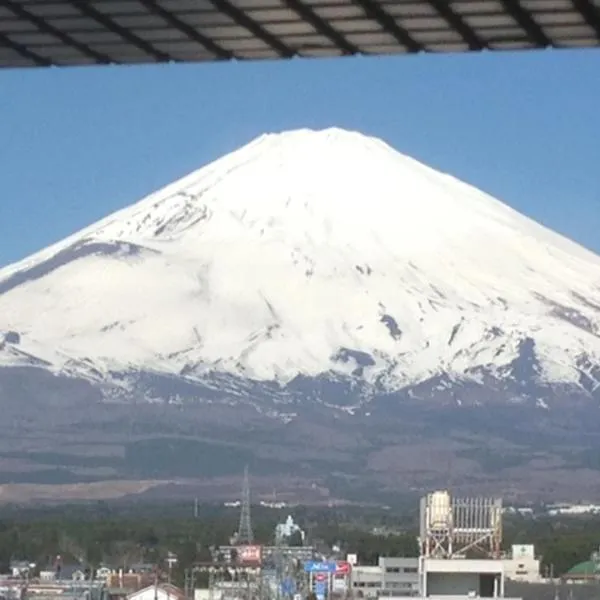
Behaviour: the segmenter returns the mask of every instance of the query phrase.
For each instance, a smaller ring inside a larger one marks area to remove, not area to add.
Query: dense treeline
[[[182,579],[184,570],[195,564],[211,560],[211,546],[227,544],[237,527],[238,511],[215,506],[201,506],[198,517],[194,518],[189,507],[133,506],[116,510],[103,505],[36,510],[4,509],[0,517],[0,569],[5,572],[11,559],[33,560],[42,568],[50,565],[57,554],[61,555],[64,562],[76,562],[95,566],[102,563],[117,567],[143,562],[163,564],[168,552],[174,552],[179,560],[174,574],[177,581]],[[298,508],[292,511],[297,522],[307,533],[310,542],[325,548],[339,545],[343,551],[357,552],[362,563],[375,564],[379,555],[417,555],[415,515],[400,516],[384,511],[360,509],[320,509]],[[538,551],[543,557],[544,568],[548,573],[561,574],[578,562],[587,560],[600,543],[600,519],[514,519],[505,521],[504,544],[507,549],[512,543],[535,543]],[[259,543],[272,544],[274,526],[288,514],[273,510],[255,509],[253,513],[255,537]]]
[[[542,558],[542,567],[545,575],[561,575],[577,563],[589,560],[591,554],[600,546],[600,517],[580,517],[521,519],[508,519],[504,528],[504,544],[507,548],[514,543],[535,543],[536,551]]]

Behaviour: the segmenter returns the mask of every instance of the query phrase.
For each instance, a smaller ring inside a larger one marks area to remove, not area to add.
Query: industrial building
[[[462,559],[424,558],[422,562],[421,581],[421,597],[471,597],[494,598],[504,597],[504,577],[502,561],[491,559]]]
[[[540,582],[540,560],[535,555],[534,545],[513,545],[510,553],[505,555],[501,553],[503,508],[501,500],[496,498],[453,498],[448,491],[436,491],[422,498],[420,507],[419,558],[380,557],[377,566],[353,566],[351,584],[353,595],[365,598],[384,598],[415,597],[454,600],[461,598],[504,598],[506,580],[531,583]]]
[[[453,498],[448,491],[436,491],[422,498],[420,510],[420,527],[419,588],[421,598],[465,598],[469,597],[504,598],[505,566],[501,556],[502,526],[502,501],[496,498]]]

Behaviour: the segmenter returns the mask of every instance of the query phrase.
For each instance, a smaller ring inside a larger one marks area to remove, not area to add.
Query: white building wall
[[[421,594],[428,597],[454,597],[461,596],[465,598],[470,594],[489,596],[502,596],[504,588],[504,573],[502,561],[493,559],[448,559],[426,558],[422,557],[420,565],[421,587]]]
[[[538,581],[541,579],[540,570],[540,560],[533,558],[511,558],[509,559],[503,559],[505,578],[510,580],[533,583]]]
[[[367,598],[373,598],[378,596],[382,588],[383,578],[382,568],[379,566],[356,566],[352,569],[351,576],[351,581],[352,589],[356,592],[362,592],[362,595]]]
[[[480,581],[478,573],[470,573],[466,572],[460,573],[427,573],[427,596],[466,596],[471,592],[480,593]]]
[[[156,600],[167,600],[167,595],[163,589],[159,587],[155,589],[154,586],[140,590],[129,596],[129,600]]]
[[[205,588],[196,588],[194,591],[194,600],[220,600],[222,595],[221,590],[213,590],[211,594],[211,589]]]
[[[127,600],[178,600],[178,596],[173,592],[171,592],[166,589],[159,586],[150,586],[148,587],[128,595]]]
[[[516,581],[528,582],[532,583],[540,580],[540,560],[535,558],[535,545],[528,544],[524,545],[513,545],[511,549],[511,557],[503,559],[505,578]]]
[[[361,592],[364,597],[370,598],[378,596],[393,597],[404,597],[417,595],[419,589],[418,558],[379,557],[379,566],[354,566],[351,572],[351,587],[354,592]]]
[[[423,567],[427,572],[448,573],[460,573],[499,574],[503,574],[503,565],[502,561],[493,559],[449,559],[423,558]]]
[[[382,594],[387,598],[391,597],[416,595],[419,591],[418,558],[380,557],[379,562],[382,572]]]

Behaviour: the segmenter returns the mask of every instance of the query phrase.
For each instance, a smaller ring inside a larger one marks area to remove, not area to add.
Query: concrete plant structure
[[[479,597],[504,598],[504,564],[501,558],[502,524],[502,500],[495,498],[453,498],[448,491],[436,491],[422,498],[420,510],[420,534],[419,581],[421,597],[450,599]]]

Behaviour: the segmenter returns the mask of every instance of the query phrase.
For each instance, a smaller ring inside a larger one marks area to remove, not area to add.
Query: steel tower
[[[254,540],[251,522],[250,501],[250,486],[249,481],[248,466],[246,466],[244,470],[244,475],[242,491],[241,505],[241,509],[237,543],[241,545],[247,545],[252,544]]]

